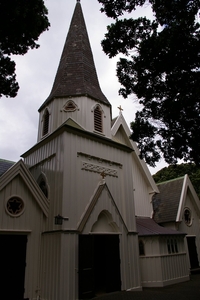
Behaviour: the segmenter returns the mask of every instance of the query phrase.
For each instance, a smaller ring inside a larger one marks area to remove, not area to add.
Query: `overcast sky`
[[[13,98],[2,97],[0,100],[0,157],[7,160],[18,161],[21,155],[36,143],[37,139],[38,119],[38,109],[48,96],[51,90],[66,37],[77,0],[46,0],[45,4],[49,12],[48,16],[51,26],[48,31],[44,32],[39,39],[40,48],[31,50],[23,56],[15,56],[17,78],[20,88],[17,97]],[[103,38],[106,31],[106,26],[113,21],[100,12],[100,5],[97,0],[81,0],[81,4],[89,36],[101,89],[112,105],[112,117],[118,116],[118,111],[117,107],[121,105],[123,109],[123,113],[128,125],[134,120],[136,110],[139,108],[136,98],[132,96],[128,99],[124,99],[117,94],[120,87],[116,75],[116,59],[109,59],[103,52],[100,43]],[[149,6],[142,9],[142,14],[147,16],[152,15]],[[152,174],[163,167],[164,163],[159,163],[155,169],[149,168]]]

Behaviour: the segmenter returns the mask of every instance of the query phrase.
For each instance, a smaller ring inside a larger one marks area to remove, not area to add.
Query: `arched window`
[[[48,109],[46,109],[43,116],[43,130],[42,134],[43,136],[47,134],[49,131],[49,113]]]
[[[40,188],[45,196],[48,198],[48,188],[46,180],[44,176],[46,175],[41,174],[38,179],[37,181]]]
[[[139,240],[139,255],[145,255],[145,251],[144,242],[141,240]]]
[[[192,219],[191,210],[189,208],[185,208],[184,211],[184,220],[186,224],[186,225],[190,226],[192,223]]]
[[[94,130],[99,132],[103,132],[102,116],[102,111],[99,105],[98,104],[94,110]]]

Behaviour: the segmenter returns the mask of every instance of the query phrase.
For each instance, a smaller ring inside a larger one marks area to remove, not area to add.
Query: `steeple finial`
[[[123,110],[123,107],[122,109],[121,105],[118,107],[117,107],[119,110],[120,115],[121,114]]]
[[[39,111],[54,98],[66,97],[71,96],[81,96],[86,95],[91,98],[97,100],[106,104],[110,106],[110,103],[102,92],[99,84],[93,57],[82,10],[80,3],[80,0],[77,0],[74,12],[62,54],[52,90],[50,95],[40,108]]]

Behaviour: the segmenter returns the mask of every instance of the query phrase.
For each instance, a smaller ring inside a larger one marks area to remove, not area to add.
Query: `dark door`
[[[80,236],[79,245],[79,295],[80,299],[89,299],[97,295],[121,290],[120,260],[119,245],[119,235],[93,235],[89,236],[87,235],[85,236]]]
[[[89,299],[93,297],[94,297],[94,255],[93,244],[93,240],[92,236],[86,235],[80,235],[79,238],[79,299]]]
[[[188,250],[189,254],[190,262],[191,269],[199,268],[199,264],[197,251],[196,246],[196,237],[187,237]]]
[[[2,296],[2,299],[7,300],[20,300],[24,299],[24,287],[25,271],[26,251],[27,235],[0,235],[0,249],[1,269],[0,292]]]

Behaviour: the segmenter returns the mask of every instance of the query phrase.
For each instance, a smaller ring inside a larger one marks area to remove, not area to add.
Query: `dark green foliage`
[[[49,24],[47,16],[48,12],[44,4],[44,0],[19,0],[15,1],[11,0],[0,0],[0,97],[3,95],[13,97],[15,97],[19,88],[17,81],[16,83],[15,67],[15,63],[9,58],[13,54],[18,55],[22,55],[26,53],[29,49],[38,48],[39,46],[36,42],[43,31],[47,30],[50,24]]]
[[[128,0],[118,0],[114,1],[108,0],[98,0],[103,6],[102,10],[109,16],[115,18],[115,23],[110,25],[102,43],[104,52],[110,57],[122,53],[125,57],[118,60],[117,67],[117,75],[122,87],[119,92],[125,98],[132,94],[136,94],[142,107],[136,114],[135,120],[131,125],[132,133],[130,138],[138,143],[141,154],[149,165],[153,166],[162,156],[168,164],[177,163],[178,158],[200,165],[200,48],[200,28],[197,18],[200,5],[200,0],[161,0],[138,1]],[[131,12],[139,6],[146,5],[151,5],[155,20],[149,20],[145,17],[136,19],[120,19],[124,12]]]
[[[182,164],[175,165],[171,165],[162,169],[156,173],[153,177],[156,183],[159,183],[173,179],[184,176],[187,173],[194,187],[199,198],[200,198],[200,168],[198,167],[194,164],[189,163],[187,164],[182,163]]]

